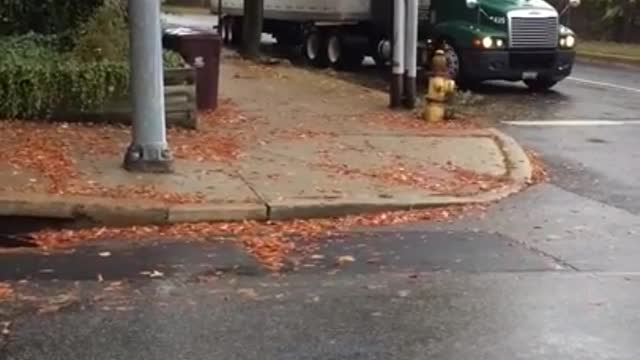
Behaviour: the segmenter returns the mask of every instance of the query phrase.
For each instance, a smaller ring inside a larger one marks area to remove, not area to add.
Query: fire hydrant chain
[[[429,79],[428,89],[426,97],[425,106],[423,116],[425,121],[430,122],[439,122],[444,120],[446,111],[446,103],[449,97],[455,93],[456,87],[455,81],[449,78],[447,60],[443,50],[437,50],[431,64],[432,74]]]

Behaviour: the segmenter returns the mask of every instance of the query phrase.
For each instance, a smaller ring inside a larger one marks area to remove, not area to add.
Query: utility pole
[[[390,94],[390,106],[393,108],[397,108],[402,106],[403,90],[403,78],[405,74],[405,43],[406,7],[405,0],[393,0],[394,2],[393,14],[394,18],[393,25],[393,47],[392,70],[392,74]]]
[[[405,64],[406,72],[404,82],[404,104],[406,108],[413,109],[415,106],[417,91],[417,57],[419,10],[419,0],[406,0],[406,34],[405,39],[406,43],[405,52]]]
[[[222,0],[218,0],[217,23],[218,24],[217,31],[218,35],[222,35],[223,31],[222,32],[223,21],[222,23],[223,13],[222,9],[223,3],[222,5],[223,1]]]
[[[132,141],[125,156],[124,163],[125,169],[136,172],[168,173],[172,171],[172,156],[166,140],[166,127],[164,93],[163,66],[160,11],[160,0],[129,0],[128,7],[130,34],[130,99],[133,109]]]
[[[244,0],[243,32],[242,53],[244,57],[251,59],[257,59],[260,55],[260,48],[263,26],[264,4],[264,0]]]

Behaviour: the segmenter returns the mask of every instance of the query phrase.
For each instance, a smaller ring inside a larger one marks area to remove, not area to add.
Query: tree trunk
[[[243,32],[242,53],[244,57],[251,59],[257,59],[260,55],[260,47],[263,25],[264,0],[244,0]]]
[[[622,42],[631,42],[632,40],[633,22],[634,24],[636,5],[635,7],[635,2],[630,0],[626,0],[624,7],[624,15],[622,29]]]

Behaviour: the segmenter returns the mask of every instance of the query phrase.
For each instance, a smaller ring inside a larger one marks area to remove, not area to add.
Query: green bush
[[[17,118],[47,118],[57,112],[98,110],[109,100],[126,96],[128,92],[129,76],[128,61],[117,61],[105,60],[84,62],[76,59],[71,54],[58,52],[56,38],[47,38],[36,34],[17,37],[0,39],[0,46],[4,51],[0,53],[0,115],[4,117]],[[164,52],[165,67],[178,67],[185,64],[179,54]]]
[[[0,62],[0,114],[7,117],[16,118],[46,118],[55,112],[72,109],[86,111],[100,108],[108,100],[126,94],[128,85],[128,70],[125,63],[100,62],[96,63],[85,63],[71,62],[58,58],[47,63],[41,62]]]
[[[46,118],[57,112],[98,110],[111,99],[125,97],[128,91],[129,77],[128,57],[129,47],[126,13],[119,0],[105,0],[104,5],[100,7],[90,19],[79,27],[72,42],[74,46],[68,51],[68,38],[57,35],[45,35],[33,33],[7,37],[0,37],[0,68],[0,116],[15,118]],[[185,65],[180,55],[172,52],[164,52],[165,67],[180,67]]]
[[[92,15],[95,9],[101,5],[103,0],[0,0],[0,35],[12,35],[33,32],[44,34],[60,34],[72,31]]]
[[[127,14],[120,0],[105,0],[104,5],[97,9],[94,15],[85,23],[79,27],[74,40],[75,45],[72,54],[75,59],[85,62],[106,60],[111,61],[121,61],[127,58],[129,43],[129,33],[126,19]]]
[[[93,17],[80,27],[78,32],[74,41],[75,45],[70,54],[73,59],[82,62],[109,61],[128,61],[129,45],[129,31],[126,20],[127,16],[122,0],[105,0],[104,5],[97,10]],[[164,58],[165,66],[170,67],[180,67],[186,64],[180,55],[174,52],[168,51],[164,51]]]

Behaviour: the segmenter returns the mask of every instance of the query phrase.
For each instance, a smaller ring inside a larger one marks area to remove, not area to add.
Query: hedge
[[[17,118],[46,118],[58,111],[68,109],[84,111],[99,109],[103,104],[115,98],[126,96],[128,91],[129,67],[127,61],[106,61],[84,62],[74,59],[71,54],[58,52],[56,48],[58,45],[56,37],[47,37],[32,34],[23,36],[0,39],[0,48],[4,49],[0,54],[0,115],[4,117]],[[165,67],[180,67],[185,64],[179,54],[164,52]]]
[[[93,13],[95,9],[102,5],[103,0],[0,0],[0,35],[12,35],[33,32],[44,34],[60,34],[72,31],[79,25],[88,19]]]
[[[68,9],[74,13],[73,19],[46,29],[47,31],[76,24],[71,38],[66,34],[45,35],[34,32],[18,35],[0,37],[0,112],[0,116],[14,118],[46,118],[59,112],[100,110],[102,106],[117,98],[125,97],[128,93],[129,73],[128,57],[129,49],[126,13],[120,0],[101,0],[102,6],[93,11],[97,1],[38,0],[42,5],[42,11],[60,11]],[[0,0],[0,4],[10,5],[18,12],[38,13],[39,7],[34,5],[35,1],[16,1]],[[177,53],[164,52],[165,68],[184,67],[184,61]],[[82,17],[91,10],[91,16],[87,18]],[[24,2],[24,8],[17,5]],[[84,19],[82,24],[74,23]]]

